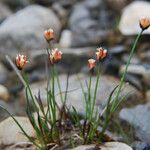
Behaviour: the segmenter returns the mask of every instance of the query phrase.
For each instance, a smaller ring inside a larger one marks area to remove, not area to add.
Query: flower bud
[[[88,62],[88,66],[90,70],[94,69],[96,66],[96,60],[92,59],[89,59]]]
[[[15,62],[18,69],[21,70],[22,70],[27,63],[28,63],[27,58],[25,55],[20,55],[19,53],[16,57],[16,58]]]
[[[150,27],[150,18],[141,18],[139,21],[141,29],[144,30]]]
[[[102,48],[102,47],[98,48],[97,49],[96,56],[97,60],[100,60],[106,57],[107,51],[107,50]]]
[[[47,41],[49,41],[53,39],[54,39],[54,33],[53,29],[49,28],[51,29],[49,29],[45,31],[44,32],[44,36]]]

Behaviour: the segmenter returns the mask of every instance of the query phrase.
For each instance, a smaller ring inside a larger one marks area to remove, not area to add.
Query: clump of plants
[[[73,105],[70,110],[66,105],[66,103],[68,88],[68,77],[65,91],[66,92],[62,91],[60,82],[56,67],[56,64],[62,59],[63,53],[59,50],[53,48],[52,42],[54,38],[54,31],[51,29],[45,31],[44,36],[50,46],[47,48],[48,68],[50,72],[48,70],[47,81],[47,86],[46,90],[47,96],[47,108],[44,107],[40,96],[40,91],[38,96],[33,95],[32,90],[29,83],[27,74],[24,72],[24,68],[29,61],[25,55],[18,54],[15,60],[15,65],[8,56],[6,56],[9,62],[23,83],[25,88],[26,94],[26,102],[27,100],[26,112],[30,122],[36,134],[34,138],[29,136],[14,116],[7,111],[2,105],[0,107],[8,113],[13,119],[19,127],[24,135],[28,138],[29,141],[33,143],[37,148],[37,149],[44,150],[54,149],[61,148],[65,145],[69,147],[73,147],[79,144],[92,144],[90,143],[100,144],[108,140],[106,137],[105,132],[109,124],[112,115],[117,109],[125,97],[121,97],[121,92],[124,86],[124,82],[130,62],[136,48],[137,43],[144,30],[150,27],[150,18],[141,18],[140,21],[141,32],[137,36],[130,53],[126,66],[125,70],[121,78],[119,85],[116,86],[110,94],[108,98],[106,106],[102,112],[95,106],[96,102],[97,90],[99,86],[100,82],[101,70],[101,60],[107,56],[107,50],[102,48],[103,47],[98,48],[95,54],[97,59],[88,59],[89,79],[86,83],[86,88],[78,77],[82,89],[85,108],[84,116],[81,120],[79,113]],[[59,94],[62,104],[61,108],[57,103],[56,97],[56,85],[59,90]],[[96,80],[95,87],[94,92],[91,87],[93,83],[92,81],[93,73],[96,72]],[[99,126],[103,126],[101,130],[97,130]],[[102,121],[102,115],[105,118]]]

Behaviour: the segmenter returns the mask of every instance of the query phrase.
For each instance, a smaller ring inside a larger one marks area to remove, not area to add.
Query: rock
[[[35,5],[31,5],[19,11],[15,14],[10,17],[3,22],[0,27],[0,51],[4,53],[6,53],[10,55],[14,52],[18,51],[18,49],[26,50],[37,49],[42,49],[46,47],[46,42],[43,36],[43,32],[48,28],[52,28],[55,32],[56,38],[57,39],[59,35],[61,26],[59,20],[52,10],[49,9],[41,6]]]
[[[137,105],[136,107],[130,108],[126,108],[122,109],[119,115],[120,119],[127,121],[129,124],[135,128],[136,135],[139,139],[148,144],[150,144],[150,126],[149,122],[150,118],[150,103],[142,105]]]
[[[131,146],[134,150],[146,150],[150,149],[150,148],[146,143],[138,141],[136,141],[132,143]]]
[[[90,17],[90,13],[86,7],[85,7],[83,3],[81,3],[76,5],[75,5],[73,9],[73,11],[70,17],[69,23],[71,27],[71,28],[75,28],[76,24],[78,24],[78,22],[76,22],[85,18],[89,18]]]
[[[64,30],[61,35],[60,42],[61,47],[68,48],[71,46],[72,38],[72,32],[69,30]]]
[[[28,142],[28,140],[24,135],[17,125],[11,117],[8,118],[0,123],[0,145],[8,145],[17,143],[22,142]],[[15,117],[20,124],[27,133],[29,136],[34,137],[34,132],[32,127],[28,119],[29,118],[23,117]]]
[[[69,86],[67,96],[67,104],[69,108],[72,106],[74,106],[77,110],[79,112],[82,114],[84,113],[84,103],[83,94],[80,85],[79,81],[76,75],[71,75],[69,78]],[[97,94],[97,98],[96,105],[97,105],[102,108],[104,108],[107,102],[108,97],[111,92],[119,83],[119,82],[117,79],[110,76],[101,76],[100,82],[100,86],[98,88]],[[44,105],[46,105],[46,98],[47,100],[46,91],[47,82],[46,81],[42,82],[41,80],[41,82],[30,85],[33,92],[33,95],[38,95],[39,90],[40,90],[41,98],[43,102]],[[137,103],[140,98],[140,94],[136,89],[129,85],[126,85],[124,90],[122,92],[122,96],[128,94],[128,96],[126,96],[126,99],[130,101],[130,103],[134,103],[135,98]],[[61,88],[63,92],[65,92],[66,86],[66,79],[67,79],[66,75],[62,75],[60,76],[59,76]],[[82,82],[83,82],[85,91],[87,91],[87,89],[85,83],[86,79],[88,82],[88,78],[86,75],[80,74],[79,73],[79,77]],[[57,84],[56,83],[55,90],[56,98],[59,106],[61,106],[61,103]],[[96,77],[93,77],[92,79],[93,83],[91,88],[93,92],[94,91],[96,79]],[[23,93],[24,97],[25,97],[25,92]]]
[[[3,101],[8,101],[9,99],[9,93],[6,87],[0,84],[0,99],[5,100]]]
[[[1,84],[5,83],[8,77],[8,73],[5,67],[1,62],[0,64],[0,84]]]
[[[96,146],[98,149],[103,150],[132,150],[132,148],[126,144],[119,142],[107,142],[99,146]],[[95,146],[96,145],[81,145],[83,146],[79,146],[75,148],[69,150],[91,150],[95,148]]]
[[[60,19],[62,26],[62,27],[66,28],[68,21],[68,19],[69,11],[68,11],[63,7],[62,6],[60,3],[57,2],[53,4],[52,7],[52,8]]]
[[[114,55],[120,55],[126,52],[126,48],[122,45],[118,45],[109,49],[109,52]]]
[[[100,5],[101,3],[101,1],[94,0],[92,2],[88,0],[86,1],[75,5],[72,12],[70,16],[69,22],[69,26],[72,32],[72,45],[73,47],[86,46],[93,45],[97,45],[101,42],[107,39],[109,31],[107,29],[107,31],[102,29],[104,21],[100,21],[99,14],[102,6]],[[99,6],[98,4],[99,2]]]
[[[144,84],[150,86],[150,80],[149,82],[150,74],[150,68],[147,68],[143,65],[138,65],[140,64],[136,65],[129,65],[128,70],[127,72],[132,74],[137,75],[142,77],[142,82],[143,80]],[[121,65],[120,72],[121,73],[123,73],[125,69],[125,65],[123,65],[122,67]]]
[[[138,55],[133,55],[132,59],[131,59],[130,63],[134,65],[137,65],[141,63],[140,59],[136,56]],[[124,54],[121,59],[122,59],[124,63],[128,63],[127,62],[129,58],[129,54]]]
[[[143,89],[143,85],[141,79],[142,78],[138,76],[133,74],[127,73],[125,79],[126,82],[128,82],[139,90],[142,91]]]
[[[134,1],[123,9],[123,12],[120,20],[119,27],[120,32],[124,35],[134,35],[138,34],[141,30],[139,24],[139,19],[142,17],[149,17],[150,15],[150,2],[142,1]],[[142,33],[144,34],[150,34],[150,28],[148,29],[147,30]],[[141,10],[143,11],[140,11]]]
[[[62,5],[63,7],[67,7],[72,6],[78,1],[82,1],[80,0],[70,0],[72,1],[68,0],[57,0],[59,2],[61,6]],[[55,0],[51,0],[55,2],[56,0]]]
[[[0,23],[6,18],[12,14],[11,10],[6,6],[2,3],[0,1]]]
[[[85,0],[85,2],[84,2],[86,7],[91,9],[95,9],[99,7],[101,4],[102,6],[102,1],[100,0],[91,0],[93,1],[89,0]]]

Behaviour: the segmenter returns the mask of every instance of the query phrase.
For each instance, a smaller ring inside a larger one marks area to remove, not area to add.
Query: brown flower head
[[[88,62],[88,66],[90,70],[94,69],[96,66],[96,60],[92,59],[89,59]]]
[[[146,18],[141,18],[139,21],[141,29],[144,30],[150,27],[150,18],[148,18],[144,17]]]
[[[97,60],[100,60],[106,57],[107,51],[107,50],[102,48],[102,47],[98,48],[97,49],[96,56]]]
[[[21,70],[22,70],[27,63],[28,63],[27,58],[25,55],[20,55],[19,53],[16,57],[16,58],[15,62],[18,69]]]
[[[49,41],[53,39],[54,39],[54,33],[53,29],[50,28],[50,29],[44,31],[44,36],[47,41]]]

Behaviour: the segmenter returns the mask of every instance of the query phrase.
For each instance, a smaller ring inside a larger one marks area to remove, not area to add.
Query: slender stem
[[[100,77],[100,62],[98,66],[99,67],[98,70],[96,82],[94,93],[93,103],[92,106],[91,119],[92,119],[93,114],[96,100],[97,93],[98,85]]]
[[[91,110],[92,105],[91,102],[91,86],[92,78],[92,74],[90,74],[90,76],[88,88],[88,97],[87,106],[88,104],[87,108],[89,109],[88,112],[88,118],[90,122]]]
[[[141,31],[136,38],[130,53],[128,60],[126,65],[125,70],[121,78],[121,79],[118,89],[115,99],[113,102],[112,106],[113,106],[116,104],[116,100],[117,102],[120,95],[120,93],[122,89],[122,87],[124,83],[125,76],[126,76],[129,65],[134,53],[137,43],[139,39],[142,34],[143,30],[141,30]],[[111,111],[113,111],[112,109]]]

